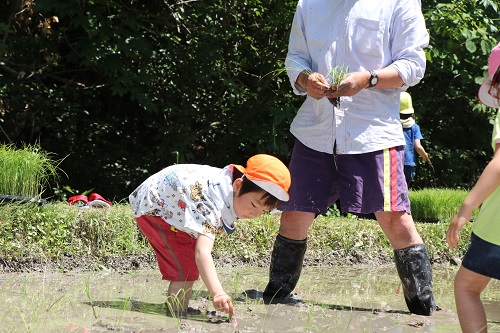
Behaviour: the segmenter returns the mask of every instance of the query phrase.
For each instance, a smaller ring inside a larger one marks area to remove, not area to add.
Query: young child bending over
[[[211,252],[216,235],[223,233],[232,233],[235,227],[234,222],[239,219],[249,219],[258,217],[276,207],[280,201],[287,201],[291,178],[287,167],[277,158],[263,153],[252,157],[248,160],[246,168],[239,165],[231,164],[222,169],[205,165],[187,164],[172,165],[149,177],[128,197],[139,228],[149,241],[155,253],[163,280],[169,280],[168,296],[180,297],[179,305],[174,303],[171,315],[186,315],[193,284],[201,274],[202,279],[212,298],[214,309],[233,315],[234,307],[230,297],[224,290],[218,278]]]
[[[451,222],[446,234],[447,243],[452,247],[458,247],[460,231],[470,219],[473,211],[482,204],[479,214],[473,225],[471,243],[463,259],[461,266],[456,274],[454,288],[456,306],[462,332],[487,332],[487,323],[486,314],[480,298],[480,294],[488,284],[491,278],[500,279],[500,223],[498,219],[500,215],[500,132],[499,112],[497,114],[493,131],[492,145],[495,152],[493,158],[484,170],[473,189],[466,198],[458,212]],[[500,42],[492,51],[489,58],[489,75],[479,89],[479,97],[482,103],[498,109],[500,105]]]

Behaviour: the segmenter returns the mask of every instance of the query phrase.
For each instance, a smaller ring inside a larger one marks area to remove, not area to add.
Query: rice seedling
[[[18,311],[21,318],[23,322],[26,332],[31,333],[32,331],[31,327],[33,326],[26,320],[26,316],[27,317],[24,313],[18,306],[16,309]]]
[[[325,77],[326,77],[327,81],[330,85],[329,91],[336,91],[340,83],[348,73],[349,69],[349,66],[340,65],[334,67],[329,70]],[[340,99],[341,98],[338,97],[334,98],[329,98],[330,103],[335,107],[339,106]]]
[[[177,330],[181,333],[181,319],[184,314],[183,310],[183,306],[186,295],[186,291],[184,289],[180,289],[176,294],[168,295],[166,299],[165,304],[167,308],[167,315],[174,319],[174,324]]]
[[[72,287],[63,293],[58,297],[50,304],[48,306],[45,311],[47,312],[64,298],[71,292],[73,292],[76,287],[77,286],[74,286]]]
[[[328,91],[332,92],[336,91],[338,86],[342,81],[349,71],[349,67],[342,64],[329,69],[325,76],[325,78],[330,86]],[[298,67],[288,67],[282,68],[272,71],[264,76],[264,77],[270,74],[275,78],[284,72],[289,70],[299,72],[304,72],[310,76],[313,72],[300,66]],[[335,98],[329,98],[330,103],[332,103],[336,107],[338,107],[340,99],[339,96]]]
[[[313,314],[315,307],[315,306],[310,304],[308,307],[306,324],[305,325],[305,329],[309,332],[321,332],[320,328],[317,325],[313,324],[314,314]],[[324,313],[324,309],[322,308],[320,308],[323,313]]]
[[[409,191],[409,196],[411,204],[411,210],[414,220],[418,221],[427,222],[450,221],[457,212],[466,196],[467,196],[469,191],[445,188],[440,189],[434,188],[421,189],[423,190]],[[473,213],[473,217],[477,216],[479,209],[476,209]]]
[[[236,272],[233,276],[233,291],[235,295],[237,294],[240,289],[241,283],[241,276],[239,272]]]
[[[33,284],[31,280],[28,276],[25,276],[21,288],[21,293],[26,301],[26,303],[16,307],[16,309],[24,325],[25,332],[35,332],[34,328],[40,320],[39,315],[40,301],[39,294],[31,292],[28,287]]]
[[[91,296],[90,285],[90,276],[88,276],[84,283],[85,292],[90,304],[91,305],[94,317],[95,318],[97,319],[98,317],[97,311],[92,298]]]
[[[0,145],[0,194],[19,196],[30,198],[40,198],[51,177],[57,178],[59,171],[62,171],[58,167],[61,161],[52,160],[49,153],[45,152],[38,146],[32,146],[28,145],[21,149],[17,149],[11,144]]]
[[[117,329],[124,321],[124,316],[125,312],[129,307],[131,303],[131,297],[128,295],[127,294],[124,298],[124,302],[123,302],[120,310],[121,310],[119,314],[116,318],[116,320],[114,325]]]

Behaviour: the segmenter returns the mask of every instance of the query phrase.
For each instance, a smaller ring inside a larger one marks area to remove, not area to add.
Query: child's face
[[[249,219],[258,217],[269,210],[269,207],[264,205],[264,200],[261,199],[263,194],[262,192],[250,192],[239,196],[236,194],[233,201],[234,207],[235,212],[239,219]]]
[[[250,192],[240,195],[239,194],[239,189],[241,188],[242,180],[241,178],[233,181],[233,189],[235,193],[233,200],[234,209],[236,214],[239,219],[248,219],[255,218],[260,216],[264,213],[270,210],[268,206],[265,205],[265,202],[262,198],[264,192]]]

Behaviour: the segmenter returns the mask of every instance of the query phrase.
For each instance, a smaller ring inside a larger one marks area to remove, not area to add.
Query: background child
[[[411,95],[407,92],[400,92],[400,121],[402,125],[406,144],[404,152],[404,173],[408,187],[409,187],[416,174],[416,160],[415,151],[420,155],[425,162],[431,163],[428,155],[421,143],[423,139],[419,125],[415,122],[414,111]]]
[[[480,298],[481,292],[485,289],[491,278],[500,279],[500,223],[498,219],[500,215],[500,131],[499,114],[497,113],[493,132],[492,143],[495,152],[492,160],[486,167],[472,190],[464,201],[459,211],[452,220],[446,234],[447,243],[452,247],[458,247],[460,231],[470,219],[473,211],[482,204],[480,212],[474,223],[471,243],[463,259],[462,264],[456,275],[454,288],[456,306],[462,332],[487,332],[486,314]],[[489,75],[479,89],[479,99],[485,104],[491,107],[498,108],[500,104],[500,42],[492,51],[489,58]]]
[[[218,278],[211,253],[216,235],[225,232],[230,233],[234,232],[234,222],[238,219],[255,218],[276,207],[280,200],[287,201],[290,184],[290,174],[286,166],[278,159],[270,155],[261,154],[251,157],[247,162],[247,167],[231,164],[222,169],[205,165],[183,164],[170,166],[151,176],[138,187],[129,197],[134,216],[140,229],[149,241],[155,252],[162,278],[169,281],[168,296],[178,297],[181,301],[172,303],[172,315],[186,315],[193,284],[200,275],[212,298],[215,309],[234,315],[234,308],[230,296],[226,294]]]

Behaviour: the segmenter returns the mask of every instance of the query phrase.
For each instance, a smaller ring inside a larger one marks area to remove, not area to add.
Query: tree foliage
[[[199,1],[165,0],[8,0],[0,3],[0,142],[22,145],[39,142],[43,149],[65,158],[60,167],[70,176],[53,187],[86,190],[91,188],[109,198],[123,199],[147,176],[172,163],[205,163],[220,167],[231,162],[244,163],[250,155],[261,152],[274,154],[286,161],[293,138],[289,132],[289,125],[303,98],[292,95],[287,76],[265,75],[283,67],[296,0],[227,0]],[[432,42],[427,50],[428,68],[424,80],[411,90],[419,123],[425,138],[424,144],[435,166],[435,174],[421,164],[415,184],[420,187],[431,186],[467,187],[471,185],[490,157],[489,141],[491,110],[479,104],[477,98],[478,82],[486,75],[487,55],[499,39],[497,3],[491,0],[458,0],[449,2],[423,1],[423,8]]]
[[[419,85],[409,91],[412,95],[417,119],[425,139],[423,143],[430,154],[435,171],[421,163],[415,182],[416,187],[431,187],[470,188],[475,182],[492,155],[490,140],[492,127],[490,121],[494,115],[494,110],[487,108],[478,101],[477,94],[479,85],[487,75],[488,56],[491,50],[500,40],[500,35],[497,28],[499,19],[498,9],[495,2],[488,0],[455,0],[446,2],[430,1],[423,1],[423,9],[430,36],[430,44],[426,51],[428,61],[426,75]]]

